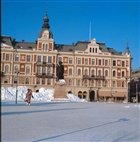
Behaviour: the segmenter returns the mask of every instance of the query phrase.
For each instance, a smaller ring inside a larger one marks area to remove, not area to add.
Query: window
[[[4,79],[4,83],[8,83],[8,78],[6,76]]]
[[[86,57],[85,62],[86,66],[88,63],[88,59]]]
[[[94,80],[91,80],[91,86],[94,86]]]
[[[49,77],[47,80],[47,85],[51,85],[51,81]]]
[[[52,63],[52,56],[48,56],[48,63]]]
[[[78,75],[81,75],[81,69],[78,69]]]
[[[101,81],[99,79],[98,81],[98,85],[100,88],[101,84]]]
[[[101,76],[101,70],[98,70],[98,76]]]
[[[36,80],[36,84],[40,84],[40,78],[37,78]]]
[[[14,79],[14,83],[17,83],[18,79],[16,76]]]
[[[108,66],[108,60],[105,60],[105,66]]]
[[[116,85],[116,82],[114,80],[113,82],[113,87],[117,86]]]
[[[109,86],[108,85],[108,81],[105,81],[105,87]]]
[[[94,73],[94,69],[92,69],[91,74],[93,77]]]
[[[29,78],[26,78],[25,80],[25,84],[29,84]]]
[[[62,61],[62,57],[59,57],[58,61]]]
[[[126,76],[125,75],[124,71],[122,71],[122,77]]]
[[[105,76],[108,76],[108,70],[105,71]]]
[[[101,65],[101,59],[97,60],[99,61],[98,64]]]
[[[30,72],[30,67],[28,65],[26,68],[26,74],[29,74]]]
[[[9,54],[6,54],[6,61],[9,61],[10,57],[9,59]]]
[[[77,86],[80,86],[81,84],[80,80],[77,81]]]
[[[73,80],[69,79],[68,84],[70,86],[72,86],[72,81]]]
[[[17,53],[15,56],[15,61],[19,61],[19,55]]]
[[[72,69],[70,67],[69,71],[69,75],[72,75]]]
[[[48,44],[46,44],[46,51],[48,47]]]
[[[92,65],[96,64],[95,63],[95,59],[92,59]]]
[[[48,67],[47,69],[47,73],[51,73],[51,67]]]
[[[45,84],[45,78],[42,78],[42,84]]]
[[[2,59],[2,52],[1,54],[1,61]]]
[[[113,71],[113,77],[116,77],[116,71]]]
[[[88,75],[88,71],[89,70],[85,69],[85,74],[83,75]]]
[[[30,55],[27,55],[27,62],[30,62]]]
[[[81,58],[78,58],[78,64],[81,64]]]
[[[38,75],[40,72],[40,67],[38,65],[37,70]]]
[[[114,59],[113,64],[113,66],[116,66],[116,61]]]
[[[42,74],[45,75],[46,73],[46,67],[42,67]]]
[[[46,63],[46,56],[43,56],[43,62]]]
[[[17,64],[14,68],[14,72],[17,72],[18,71],[18,67]]]
[[[122,83],[122,87],[124,87],[124,80]]]
[[[70,56],[69,60],[69,64],[72,64],[72,58]]]
[[[5,67],[5,73],[8,73],[9,71],[9,66],[7,64]]]
[[[126,66],[125,65],[125,61],[122,61],[122,67]]]
[[[87,86],[87,80],[84,80],[84,86]]]
[[[93,52],[91,50],[93,49],[91,48],[90,47],[90,52]]]
[[[43,44],[43,50],[45,50],[45,44]]]
[[[93,49],[93,54],[94,52],[94,47]]]
[[[95,52],[97,53],[97,48],[95,48]]]
[[[38,56],[37,61],[40,62],[41,62],[41,56]]]

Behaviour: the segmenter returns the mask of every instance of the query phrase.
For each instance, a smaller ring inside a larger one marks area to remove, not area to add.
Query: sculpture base
[[[54,99],[58,98],[60,98],[58,99],[63,98],[62,100],[65,99],[67,99],[66,92],[67,94],[66,89],[66,85],[65,80],[60,80],[54,84]]]

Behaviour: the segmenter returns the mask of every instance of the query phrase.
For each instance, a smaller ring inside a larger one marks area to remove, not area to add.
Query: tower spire
[[[46,9],[46,14],[43,20],[44,20],[44,24],[42,25],[42,28],[49,29],[51,27],[49,26],[49,18],[48,18],[48,13]],[[47,9],[47,8],[46,8]]]
[[[126,49],[126,53],[129,54],[130,53],[128,43],[128,39],[127,37]]]

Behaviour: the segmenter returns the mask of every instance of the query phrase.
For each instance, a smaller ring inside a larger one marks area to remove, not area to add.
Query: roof
[[[12,41],[10,36],[1,36],[1,43],[12,46]]]
[[[110,47],[107,48],[109,52],[113,55],[122,55],[122,52],[118,52],[112,48],[108,48]]]
[[[132,73],[136,73],[140,72],[140,66],[139,68],[132,71]]]

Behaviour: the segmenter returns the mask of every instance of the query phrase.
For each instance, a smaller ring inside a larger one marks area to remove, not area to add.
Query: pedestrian
[[[32,93],[31,89],[27,89],[26,97],[27,101],[26,102],[26,106],[30,106],[31,97],[34,98],[32,94]]]

